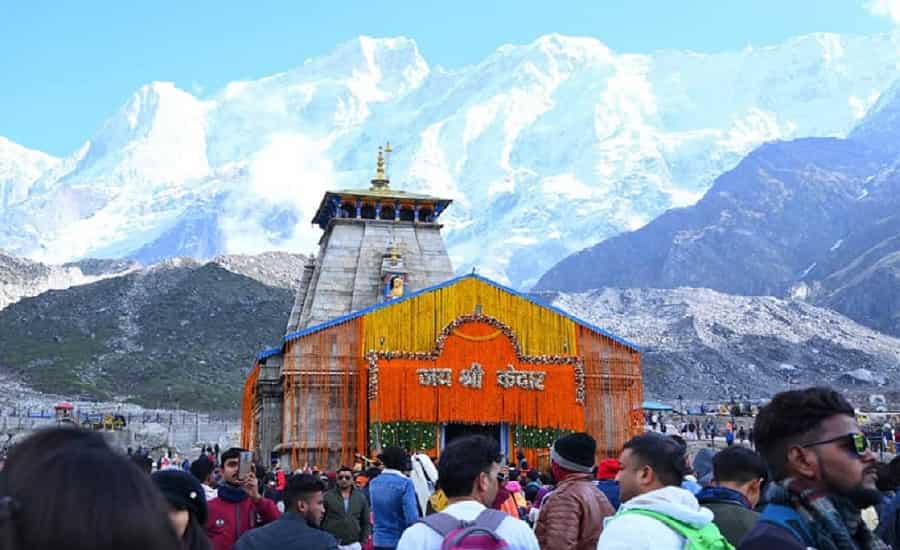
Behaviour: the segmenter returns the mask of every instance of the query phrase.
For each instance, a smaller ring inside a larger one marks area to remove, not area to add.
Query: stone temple
[[[385,174],[383,153],[379,153],[377,172],[369,189],[326,192],[312,222],[324,230],[318,256],[306,264],[287,328],[287,333],[318,324],[386,300],[392,295],[384,290],[392,285],[401,286],[404,293],[442,282],[450,278],[453,271],[440,231],[439,216],[452,201],[393,190]]]
[[[261,459],[276,458],[293,468],[308,466],[331,468],[355,462],[357,454],[371,455],[390,444],[437,454],[454,437],[477,432],[496,438],[505,454],[524,453],[534,465],[546,459],[548,445],[563,432],[588,431],[598,439],[598,455],[615,454],[628,437],[643,428],[640,350],[631,342],[476,274],[454,277],[438,219],[452,201],[393,189],[385,173],[383,153],[379,152],[376,174],[368,188],[326,192],[312,221],[323,230],[317,256],[306,263],[281,345],[259,353],[244,387],[242,407],[242,445],[255,451]]]

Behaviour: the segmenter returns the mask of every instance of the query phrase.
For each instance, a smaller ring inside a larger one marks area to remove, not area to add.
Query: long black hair
[[[195,515],[191,513],[188,525],[182,538],[182,545],[185,550],[212,550],[212,546],[204,530],[204,526],[200,525]]]
[[[69,427],[61,427],[37,431],[11,450],[0,476],[0,550],[55,550],[61,548],[72,550],[178,550],[181,546],[167,514],[168,505],[149,478],[124,456],[113,451],[99,434]]]

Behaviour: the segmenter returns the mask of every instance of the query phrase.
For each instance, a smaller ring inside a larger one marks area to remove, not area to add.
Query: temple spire
[[[385,171],[385,147],[379,147],[377,162],[377,168],[375,178],[371,179],[372,190],[385,190],[389,188],[389,183],[390,183]],[[392,150],[389,143],[387,145],[387,151],[389,154]]]

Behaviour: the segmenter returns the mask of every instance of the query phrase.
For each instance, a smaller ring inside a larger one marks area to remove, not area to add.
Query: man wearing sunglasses
[[[325,513],[322,523],[322,528],[337,537],[341,549],[352,550],[360,550],[370,536],[371,530],[369,504],[367,499],[355,486],[352,469],[342,466],[336,473],[336,486],[326,493],[324,501]]]
[[[760,520],[741,542],[739,550],[802,550],[809,548],[844,550],[885,550],[890,548],[873,534],[861,519],[860,510],[881,502],[881,495],[876,486],[876,457],[868,448],[867,441],[856,422],[854,410],[844,397],[830,388],[815,387],[777,394],[758,414],[754,427],[757,448],[766,461],[774,481],[766,492],[768,504],[762,513]]]

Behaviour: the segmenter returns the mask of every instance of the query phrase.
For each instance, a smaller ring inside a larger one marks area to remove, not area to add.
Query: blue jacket
[[[368,484],[372,511],[374,518],[373,540],[374,546],[391,548],[396,547],[404,530],[419,519],[418,504],[413,483],[409,478],[396,471],[387,469]]]
[[[618,482],[614,480],[600,480],[595,482],[595,484],[600,491],[604,493],[614,510],[618,511],[620,504],[620,490]]]

